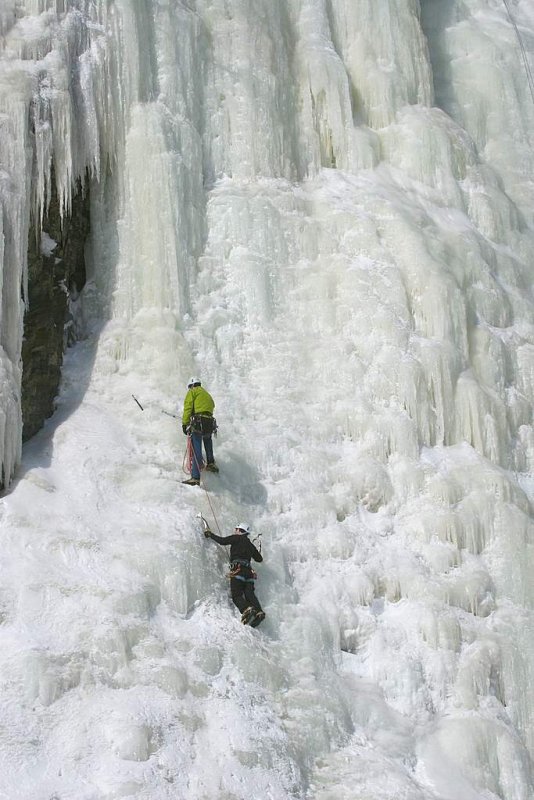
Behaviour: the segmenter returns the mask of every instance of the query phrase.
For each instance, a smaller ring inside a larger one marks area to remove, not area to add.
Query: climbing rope
[[[521,52],[531,96],[533,102],[534,104],[534,77],[529,62],[527,54],[519,29],[510,9],[509,0],[502,0],[506,9],[508,17],[515,31]]]
[[[207,490],[203,484],[201,484],[202,487],[206,494],[206,497],[212,514],[218,531],[220,536],[222,536],[222,533],[218,523],[217,518],[214,511],[209,494]]]
[[[190,455],[190,465],[189,472],[191,472],[191,467],[194,458],[200,477],[200,486],[205,492],[207,501],[220,536],[222,536],[222,534],[211,500],[209,493],[202,479],[202,465],[199,465],[194,448],[192,444],[192,437],[188,434],[187,441],[186,453],[184,456],[184,464],[187,455]]]

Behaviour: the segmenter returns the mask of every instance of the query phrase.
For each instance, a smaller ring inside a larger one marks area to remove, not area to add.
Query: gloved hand
[[[182,430],[185,435],[189,434],[188,433],[188,429],[187,431],[188,425],[184,424],[182,426]]]
[[[210,538],[211,536],[211,531],[208,529],[207,528],[204,532],[204,536],[207,538]]]

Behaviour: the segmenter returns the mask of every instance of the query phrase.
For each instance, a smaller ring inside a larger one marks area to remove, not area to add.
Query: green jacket
[[[200,386],[196,386],[189,389],[185,397],[184,402],[182,421],[182,425],[187,425],[190,419],[193,414],[203,414],[205,413],[212,414],[215,406],[213,399],[209,393],[205,389]]]

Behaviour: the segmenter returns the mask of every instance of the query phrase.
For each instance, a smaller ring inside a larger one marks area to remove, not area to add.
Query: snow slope
[[[1,797],[34,800],[301,798],[366,800],[527,800],[533,795],[533,463],[532,128],[534,109],[519,45],[504,4],[493,0],[450,2],[399,0],[283,0],[69,4],[28,1],[0,12],[4,41],[0,88],[4,127],[3,174],[12,176],[22,130],[38,154],[33,198],[22,180],[1,185],[3,214],[17,235],[5,238],[4,267],[20,283],[23,243],[29,211],[46,201],[48,155],[65,167],[56,177],[67,208],[72,176],[90,169],[92,207],[91,274],[78,312],[87,337],[68,352],[57,414],[26,448],[16,481],[2,501]],[[243,629],[227,595],[224,551],[201,537],[195,517],[200,510],[224,532],[248,517],[265,548],[257,591],[269,616],[258,631]],[[184,438],[176,422],[162,413],[178,406],[191,373],[198,373],[217,401],[219,476],[205,476],[205,490],[180,486]],[[527,0],[510,4],[529,58],[534,58],[534,15]],[[41,114],[42,136],[33,141],[23,125],[28,111]]]

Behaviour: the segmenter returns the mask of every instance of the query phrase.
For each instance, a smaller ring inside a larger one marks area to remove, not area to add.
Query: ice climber
[[[212,435],[216,430],[216,422],[213,415],[215,405],[212,397],[201,385],[201,381],[195,377],[191,377],[187,386],[188,390],[184,400],[182,420],[182,429],[184,434],[191,435],[192,453],[191,477],[182,483],[189,485],[200,485],[200,473],[202,466],[202,443],[206,454],[206,470],[217,473],[219,470],[214,460]]]
[[[265,613],[262,609],[254,591],[254,582],[257,576],[250,566],[251,558],[258,562],[263,562],[263,556],[249,539],[250,529],[249,524],[243,523],[236,525],[234,534],[224,537],[218,536],[212,532],[203,519],[205,536],[224,546],[230,545],[230,587],[232,600],[241,613],[241,623],[256,627],[265,617]]]

